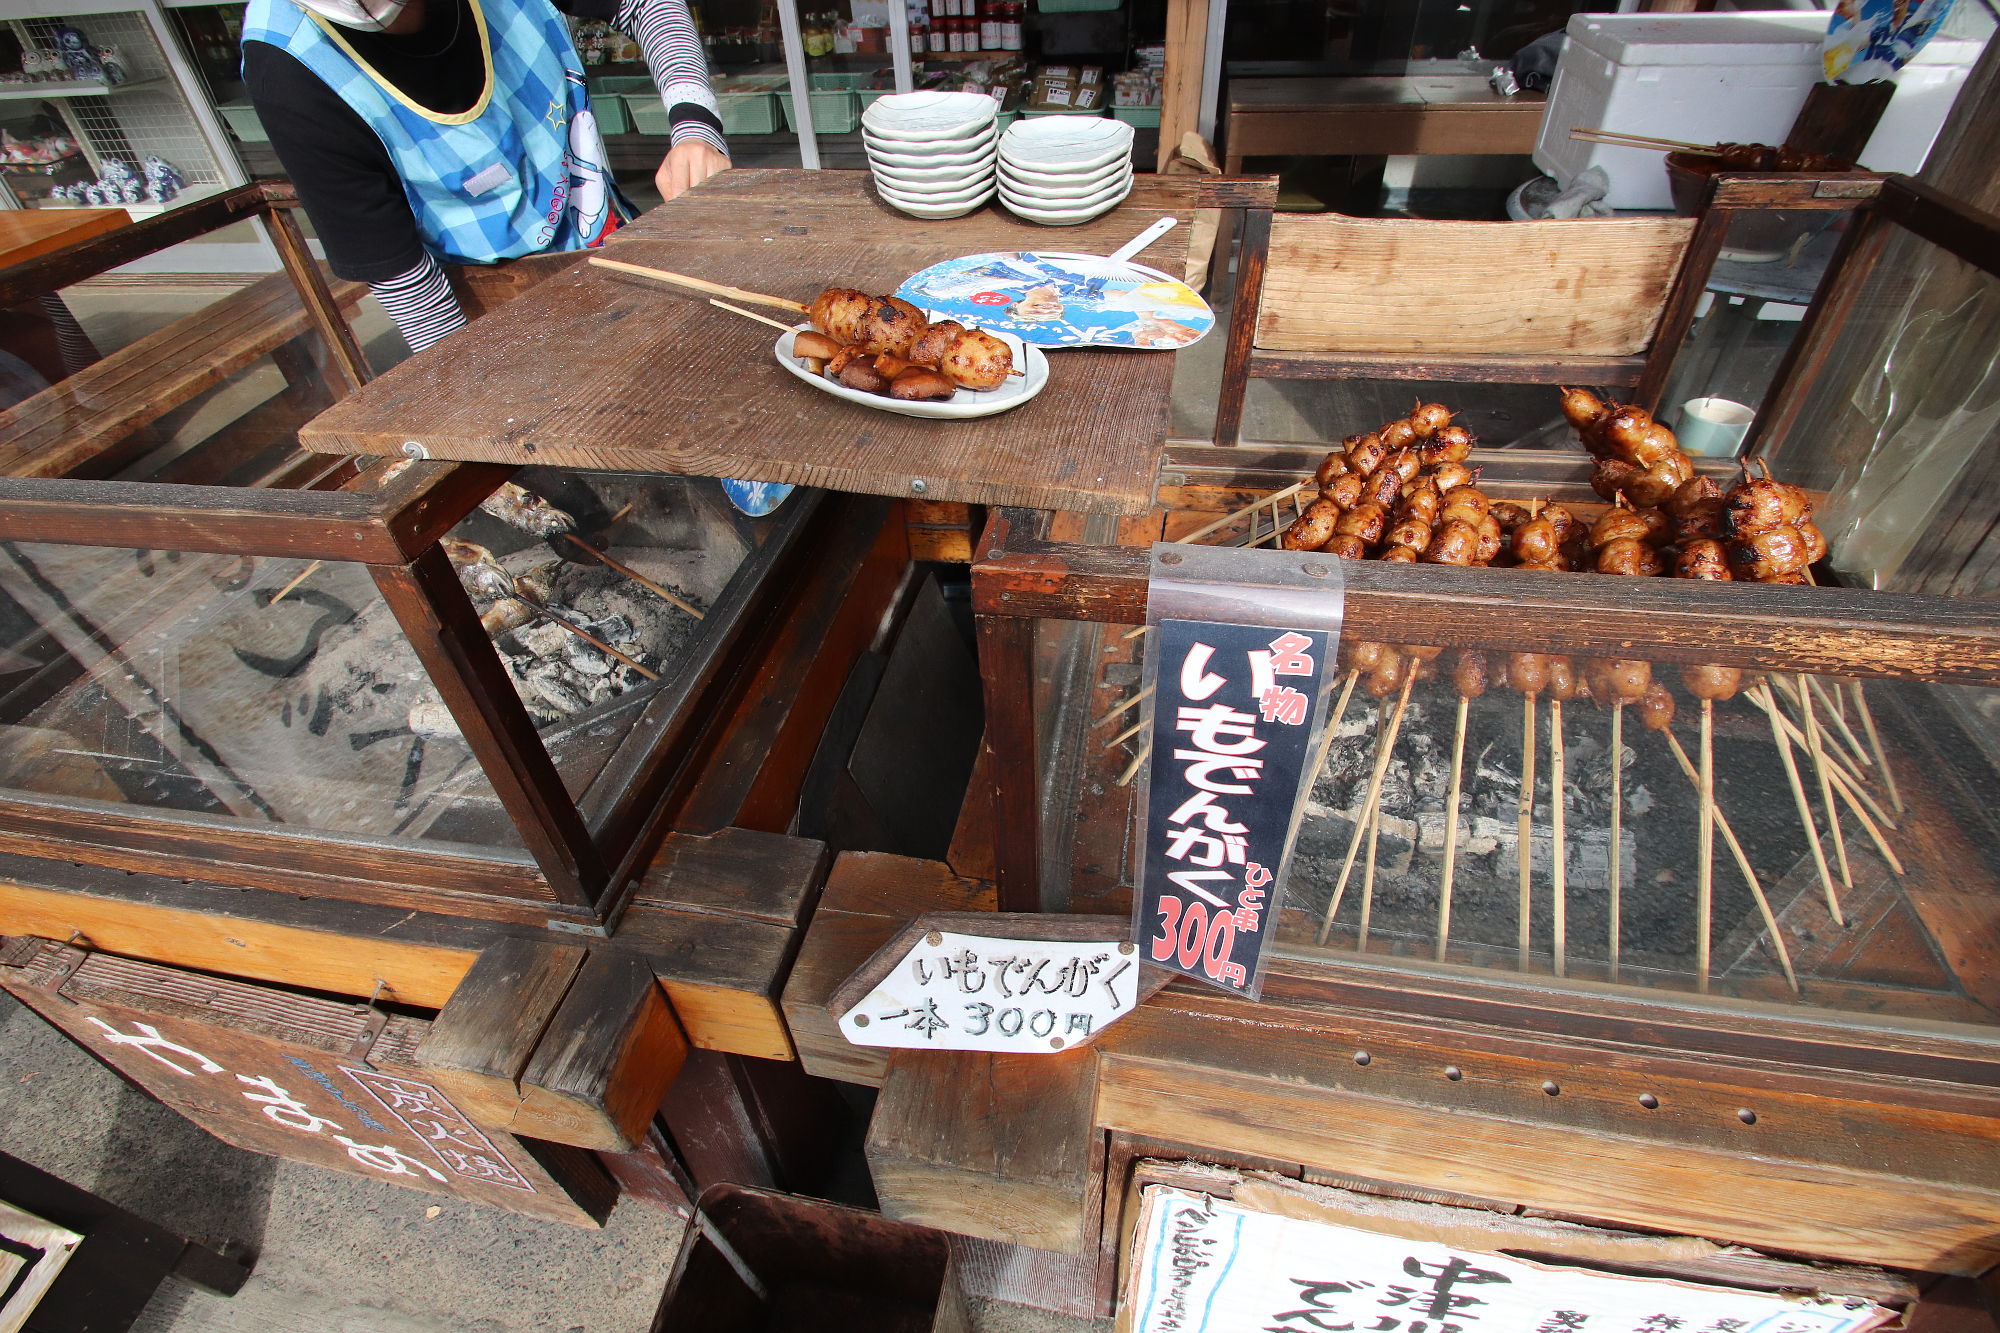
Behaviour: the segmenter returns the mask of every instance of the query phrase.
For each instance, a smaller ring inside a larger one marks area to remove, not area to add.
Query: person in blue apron
[[[564,13],[610,21],[637,39],[669,111],[671,144],[654,179],[664,199],[673,197],[730,165],[702,46],[684,0],[249,0],[241,37],[247,91],[338,277],[366,282],[416,353],[466,322],[439,263],[470,265],[595,246],[636,213],[612,177]]]

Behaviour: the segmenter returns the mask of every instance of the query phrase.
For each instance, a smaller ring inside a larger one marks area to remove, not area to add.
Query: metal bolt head
[[[869,1025],[871,1019],[866,1015],[856,1015],[854,1019],[855,1026],[860,1027],[865,1027]]]
[[[1063,1038],[1059,1037],[1052,1037],[1049,1039],[1051,1048],[1055,1050],[1059,1050],[1063,1049],[1065,1042]]]
[[[1317,562],[1308,562],[1302,566],[1303,572],[1312,577],[1325,577],[1330,573],[1330,569],[1327,565]]]
[[[1658,1109],[1661,1103],[1657,1095],[1647,1092],[1639,1095],[1637,1099],[1642,1108],[1650,1110]]]
[[[1179,552],[1166,552],[1159,556],[1160,563],[1171,566],[1181,564],[1184,558]]]
[[[933,947],[941,946],[943,941],[941,932],[932,931],[925,936],[925,942],[929,945]]]
[[[1747,1108],[1737,1110],[1737,1118],[1746,1125],[1752,1125],[1757,1123],[1758,1117],[1755,1111]]]
[[[1123,955],[1129,955],[1136,951],[1136,946],[1130,942],[1124,942],[1119,945],[1119,952]]]
[[[921,478],[916,478],[911,481],[910,487],[912,494],[921,495],[927,494],[929,488],[926,480]]]

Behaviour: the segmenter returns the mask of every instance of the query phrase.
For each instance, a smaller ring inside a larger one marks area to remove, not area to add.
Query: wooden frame
[[[708,621],[678,682],[652,699],[589,791],[572,798],[438,541],[515,471],[501,465],[322,458],[293,481],[266,488],[33,476],[0,477],[0,540],[361,563],[434,683],[526,849],[527,860],[423,844],[386,845],[372,839],[11,796],[0,800],[0,847],[129,870],[214,877],[219,867],[246,884],[515,919],[525,910],[539,920],[597,931],[614,918],[666,829],[667,797],[741,691],[734,676],[770,648],[787,613],[766,606],[775,595],[795,609],[838,601],[875,540],[886,506],[801,495],[773,522],[770,537],[750,551]],[[288,184],[246,186],[0,272],[0,304],[27,301],[169,245],[254,217],[268,226],[309,322],[331,353],[337,397],[366,381],[367,363],[289,212],[298,204]],[[813,543],[841,556],[829,565],[807,560]]]
[[[1736,215],[1763,210],[1852,211],[1880,191],[1882,178],[1865,172],[1834,177],[1802,178],[1795,175],[1711,177],[1704,190],[1704,204],[1645,352],[1628,356],[1501,356],[1310,353],[1260,350],[1256,341],[1262,294],[1268,268],[1272,211],[1248,207],[1238,260],[1213,440],[1223,446],[1238,444],[1249,380],[1256,378],[1317,379],[1454,379],[1489,382],[1540,383],[1570,382],[1632,388],[1632,400],[1651,408],[1665,387],[1672,363],[1693,323],[1697,304]]]

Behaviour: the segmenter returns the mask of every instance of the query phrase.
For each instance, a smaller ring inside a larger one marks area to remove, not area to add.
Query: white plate
[[[914,189],[923,186],[969,179],[991,174],[996,164],[990,159],[966,165],[955,165],[927,168],[915,168],[887,165],[870,157],[870,169],[878,180],[886,179]]]
[[[993,193],[996,183],[991,173],[969,183],[946,190],[906,189],[878,179],[875,184],[879,195],[894,203],[934,207],[981,202]]]
[[[790,354],[795,332],[810,326],[802,325],[779,336],[773,348],[779,364],[799,378],[835,396],[869,407],[901,415],[933,419],[960,420],[995,414],[1021,405],[1041,392],[1049,378],[1048,360],[1040,348],[1025,344],[1009,333],[993,333],[1013,349],[1016,367],[1025,373],[994,390],[978,391],[960,388],[949,401],[931,403],[902,401],[849,388],[824,373],[815,374]]]
[[[1130,193],[1131,185],[1129,181],[1122,191],[1106,201],[1085,209],[1053,210],[1039,207],[1028,201],[1020,201],[1003,197],[1002,202],[1010,211],[1028,220],[1047,225],[1058,226],[1077,225],[1092,220],[1113,208]]]
[[[1116,159],[1108,165],[1084,171],[1049,172],[1026,166],[1012,160],[1003,153],[996,159],[1005,170],[1024,186],[1066,189],[1103,185],[1130,172],[1133,168],[1132,158],[1128,155]]]
[[[890,95],[872,100],[862,114],[863,125],[882,138],[920,141],[965,137],[998,118],[998,102],[986,94],[925,91]]]
[[[863,136],[864,145],[870,155],[887,159],[891,165],[923,167],[994,156],[999,134],[996,123],[978,135],[962,139],[918,143],[880,139],[864,129]]]
[[[981,207],[993,197],[994,188],[989,184],[970,201],[945,204],[893,198],[884,196],[882,201],[889,206],[917,218],[929,220],[942,220],[963,216]]]
[[[1100,181],[1089,181],[1073,186],[1058,187],[1022,181],[1002,165],[998,172],[1000,186],[1032,204],[1040,200],[1048,207],[1056,209],[1084,206],[1097,196],[1104,195],[1130,184],[1133,174],[1129,167]]]
[[[1135,130],[1129,123],[1114,119],[1079,117],[1050,117],[1015,122],[1002,135],[1002,154],[1011,161],[1036,170],[1056,172],[1093,170],[1105,166],[1131,154]]]

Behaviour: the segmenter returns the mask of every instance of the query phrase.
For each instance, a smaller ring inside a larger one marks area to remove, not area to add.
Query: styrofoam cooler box
[[[1533,158],[1564,187],[1590,165],[1602,166],[1611,179],[1609,206],[1626,209],[1669,209],[1672,205],[1661,152],[1598,145],[1570,138],[1571,127],[1590,127],[1706,143],[1720,141],[1782,143],[1813,84],[1823,80],[1819,51],[1829,18],[1825,12],[1763,11],[1731,13],[1639,14],[1581,14],[1571,17]],[[1914,172],[1921,164],[1980,48],[1978,41],[1933,40],[1898,77],[1899,88],[1861,160],[1874,170]]]

